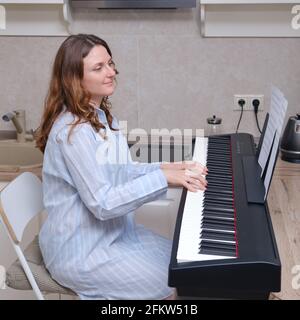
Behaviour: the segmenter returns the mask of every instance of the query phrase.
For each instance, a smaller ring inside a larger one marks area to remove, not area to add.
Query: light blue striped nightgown
[[[134,222],[134,210],[143,204],[156,199],[167,191],[167,181],[157,163],[149,164],[132,163],[125,137],[119,132],[110,131],[103,110],[97,109],[98,116],[107,129],[108,140],[104,140],[89,124],[82,124],[74,129],[69,143],[67,139],[70,126],[66,125],[73,121],[73,115],[68,112],[62,113],[52,127],[44,154],[43,176],[44,202],[48,216],[40,232],[39,241],[45,263],[53,278],[61,284],[72,289],[83,299],[162,299],[172,294],[172,289],[167,286],[168,265],[170,260],[171,242]],[[118,124],[114,117],[113,127],[117,128]]]

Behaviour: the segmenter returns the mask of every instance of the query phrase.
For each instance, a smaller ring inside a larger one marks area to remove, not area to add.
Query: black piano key
[[[232,174],[230,170],[219,170],[215,168],[213,168],[209,166],[206,167],[209,169],[208,175],[209,173],[211,176],[215,176],[219,175],[220,176],[224,176],[230,178],[232,181]]]
[[[225,214],[211,213],[210,212],[203,215],[203,218],[221,219],[231,219],[233,222],[234,220],[234,216],[224,215]],[[234,227],[234,225],[229,225],[232,227]],[[205,220],[205,223],[209,223],[211,222],[206,222]],[[221,222],[223,220],[220,220],[220,221]]]
[[[227,170],[223,168],[218,168],[207,165],[209,166],[206,167],[210,168],[210,175],[211,173],[215,174],[219,174],[230,175],[232,178],[232,174],[231,169],[227,169]]]
[[[231,179],[214,176],[210,176],[209,173],[206,177],[206,179],[209,183],[209,181],[218,183],[222,185],[228,185],[226,186],[232,185],[232,181]]]
[[[213,196],[217,196],[228,198],[233,198],[232,192],[233,194],[233,188],[227,187],[223,188],[216,185],[211,186],[210,184],[205,191],[205,194]]]
[[[210,176],[209,173],[206,177],[207,182],[208,181],[211,181],[212,183],[219,184],[222,186],[223,185],[232,185],[232,179],[226,178],[222,178],[221,176],[217,177],[219,176]]]
[[[209,153],[207,150],[208,154],[207,152],[207,158],[206,156],[207,161],[211,160],[213,162],[217,162],[219,163],[221,161],[231,164],[231,159],[230,155],[224,155],[224,153]]]
[[[233,188],[232,187],[232,186],[225,185],[225,186],[222,184],[214,182],[216,181],[211,181],[209,186],[208,187],[210,188],[209,191],[214,192],[219,192],[223,190],[226,191],[226,190],[232,193]]]
[[[230,150],[227,149],[229,148],[224,148],[217,145],[210,145],[212,146],[208,146],[207,153],[207,155],[216,154],[222,154],[227,157],[230,157]]]
[[[222,224],[212,223],[207,222],[203,222],[201,225],[201,228],[204,229],[222,230],[226,231],[230,231],[234,232],[234,226]]]
[[[207,158],[210,157],[212,158],[216,156],[219,158],[223,157],[223,159],[230,160],[231,157],[230,152],[229,152],[225,149],[218,149],[218,150],[216,149],[208,148],[207,153]]]
[[[219,190],[217,189],[226,190],[232,191],[233,187],[233,185],[214,180],[208,180],[206,181],[210,184],[206,187],[209,187],[210,189],[210,191],[214,191],[216,192]]]
[[[225,144],[229,142],[230,142],[230,136],[210,136],[208,139],[209,142],[213,142]]]
[[[206,189],[205,192],[212,195],[227,197],[231,197],[232,199],[232,188],[228,187],[226,187],[224,191],[223,193],[222,191],[224,188],[223,188],[217,185],[214,185],[213,181],[212,183],[213,187],[209,186],[207,187],[210,187]],[[216,190],[213,190],[214,189]]]
[[[232,180],[232,176],[230,172],[224,173],[226,172],[222,172],[216,173],[215,170],[210,172],[209,172],[207,176],[212,177],[219,177],[223,179],[230,180],[230,181]]]
[[[226,226],[234,228],[231,230],[234,230],[235,223],[233,218],[228,219],[228,217],[217,217],[206,215],[202,217],[202,224],[206,224],[206,223],[210,224],[214,224],[217,228],[217,226],[225,227]]]
[[[203,247],[202,249],[201,247],[199,253],[201,254],[212,255],[225,256],[234,257],[236,256],[236,252],[231,250],[228,251],[223,249],[220,250]]]
[[[230,202],[226,202],[222,200],[216,200],[210,201],[212,200],[204,199],[202,203],[204,208],[208,205],[212,205],[216,204],[216,205],[220,206],[220,208],[224,207],[225,205],[225,208],[234,208],[232,201]]]
[[[228,250],[233,252],[236,253],[236,244],[234,243],[222,242],[210,240],[201,240],[199,248],[201,249],[202,248],[219,250],[223,250],[227,251]]]
[[[211,182],[212,184],[213,185],[223,187],[227,187],[227,188],[231,187],[231,189],[233,185],[231,180],[224,180],[217,178],[212,178],[207,176],[206,179],[208,183]]]
[[[230,157],[230,151],[227,151],[226,149],[208,148],[208,151],[207,151],[209,155],[220,155],[224,157]]]
[[[231,166],[225,166],[220,164],[216,165],[215,163],[211,164],[212,163],[206,163],[206,167],[210,170],[209,173],[222,174],[228,174],[232,175],[232,170]]]
[[[230,217],[234,216],[234,209],[233,211],[229,210],[222,210],[222,208],[216,208],[212,209],[212,207],[209,207],[204,205],[203,208],[203,213],[207,213],[206,212],[209,214],[214,213],[219,213],[224,215],[225,217],[226,215]]]
[[[227,144],[222,142],[221,144],[220,141],[216,141],[216,140],[214,141],[209,141],[208,146],[209,147],[213,147],[222,148],[227,147],[228,150],[228,146]]]
[[[229,208],[233,210],[225,210],[228,209],[227,206],[223,211],[223,207],[217,207],[210,205],[203,205],[203,212],[206,213],[204,212],[213,213],[211,212],[221,213],[221,214],[233,216],[234,215],[234,211],[234,207]]]
[[[204,199],[206,200],[217,201],[222,202],[220,201],[227,203],[233,203],[233,198],[231,197],[227,197],[220,195],[215,195],[208,193],[205,192]]]
[[[208,170],[209,168],[208,174],[211,174],[211,176],[230,176],[228,177],[232,179],[232,174],[231,169],[230,167],[226,168],[227,167],[222,167],[222,169],[219,169],[214,166],[208,165],[207,166]]]
[[[217,155],[212,154],[208,154],[206,159],[206,163],[210,163],[212,165],[216,165],[216,166],[220,164],[221,163],[225,164],[226,166],[230,166],[231,168],[231,158],[229,157],[225,157],[221,155],[215,156]]]
[[[207,159],[209,159],[218,161],[222,160],[228,162],[230,162],[231,158],[230,154],[227,154],[224,150],[220,150],[219,152],[212,151],[211,153],[208,149],[207,151]]]
[[[233,218],[228,219],[227,217],[217,217],[205,216],[202,218],[202,222],[213,223],[223,225],[234,226],[235,223]]]
[[[228,144],[222,143],[224,142],[220,143],[216,141],[209,141],[208,146],[209,147],[223,148],[227,148],[225,149],[230,150],[228,147]]]
[[[214,204],[219,207],[223,207],[222,206],[226,207],[233,208],[233,202],[231,201],[222,200],[216,199],[212,199],[208,197],[204,197],[203,202],[203,204],[208,205],[214,205]]]
[[[215,211],[224,212],[234,213],[234,208],[221,208],[215,205],[206,205],[205,208],[207,210],[211,210]]]
[[[206,160],[212,164],[210,165],[217,165],[223,161],[224,164],[231,167],[231,157],[222,155],[220,154],[207,154],[207,156]]]
[[[206,208],[206,206],[215,206],[219,208],[234,208],[233,203],[231,202],[227,202],[219,200],[216,200],[204,199],[202,203],[203,203],[204,208]]]
[[[236,245],[235,243],[225,242],[209,240],[201,240],[200,247],[203,246],[210,247],[210,248],[227,249],[231,249],[236,250]]]
[[[208,178],[211,180],[214,180],[227,181],[231,183],[232,183],[232,177],[229,173],[227,174],[214,174],[209,172],[207,176],[205,177]]]
[[[217,187],[211,188],[211,186],[207,186],[209,187],[205,190],[205,195],[218,196],[220,196],[228,198],[230,197],[231,199],[233,198],[232,193],[232,188],[228,190],[221,189]],[[214,189],[216,190],[211,190]]]
[[[223,183],[218,183],[214,181],[210,181],[210,184],[208,186],[209,190],[212,191],[218,192],[219,191],[226,191],[226,190],[231,192],[232,193],[233,186],[227,185],[221,184]]]
[[[212,146],[208,146],[208,148],[207,153],[210,154],[218,154],[222,153],[223,154],[227,156],[225,157],[230,157],[230,151],[226,148],[228,147],[223,148],[219,148],[221,147],[214,145]]]
[[[201,233],[200,238],[203,239],[220,240],[230,241],[235,242],[235,236],[233,233],[227,232],[215,231],[207,230],[203,230]]]
[[[211,193],[207,192],[207,189],[206,192],[204,194],[204,199],[214,201],[223,201],[227,203],[233,203],[233,197],[229,194],[223,193],[225,194],[217,193],[219,194]]]
[[[209,142],[224,143],[229,142],[230,144],[230,136],[210,136],[208,140]]]
[[[236,255],[236,250],[230,249],[224,249],[212,248],[205,246],[201,246],[200,250],[199,251],[200,254],[215,255],[227,256],[231,257],[235,257]]]
[[[221,208],[214,209],[213,210],[211,205],[210,207],[207,205],[203,205],[203,213],[207,212],[210,213],[219,213],[224,215],[233,216],[234,214],[234,206],[233,208],[232,206],[233,210],[222,210],[222,206]]]
[[[222,167],[222,168],[210,165],[207,165],[207,168],[209,168],[209,173],[216,174],[216,175],[219,174],[231,175],[232,178],[232,174],[231,169],[229,166],[228,168]]]
[[[216,146],[209,146],[207,151],[209,155],[213,154],[213,155],[217,154],[221,154],[227,157],[230,157],[230,151],[228,149],[224,148],[220,148]]]
[[[217,212],[211,212],[207,211],[203,213],[203,216],[206,217],[212,217],[229,218],[234,219],[234,215],[232,214],[223,213]]]

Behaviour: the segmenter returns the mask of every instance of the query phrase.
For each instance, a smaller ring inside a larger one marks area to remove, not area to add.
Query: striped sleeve
[[[136,209],[145,203],[156,199],[167,191],[167,181],[161,169],[158,167],[153,166],[154,171],[146,172],[151,166],[145,166],[145,174],[140,176],[125,183],[114,186],[109,180],[105,171],[112,168],[110,164],[99,164],[96,159],[97,146],[95,144],[93,135],[87,127],[82,127],[72,133],[70,144],[67,140],[67,130],[62,133],[60,139],[60,148],[66,164],[72,178],[74,185],[86,207],[100,220],[106,220],[121,216]],[[114,170],[119,170],[118,165],[114,164]]]
[[[131,162],[126,165],[126,168],[130,178],[134,178],[133,179],[146,174],[154,171],[160,169],[161,162],[149,163]]]

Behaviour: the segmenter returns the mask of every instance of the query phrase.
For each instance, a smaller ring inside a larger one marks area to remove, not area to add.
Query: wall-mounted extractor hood
[[[196,7],[196,0],[70,0],[73,7],[89,8],[93,8],[122,9],[132,9],[137,8],[135,9],[141,8],[145,9],[162,8],[191,8]]]

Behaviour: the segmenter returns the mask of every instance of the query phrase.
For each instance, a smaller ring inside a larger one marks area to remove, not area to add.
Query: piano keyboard
[[[236,236],[236,220],[234,202],[231,156],[230,137],[224,136],[213,136],[208,138],[196,137],[193,160],[197,161],[207,166],[209,171],[206,177],[208,184],[206,191],[191,192],[187,191],[180,231],[177,255],[177,262],[201,261],[223,259],[235,259],[238,255]]]

